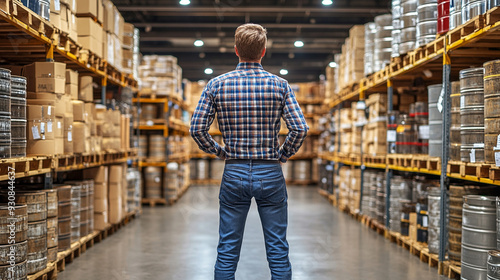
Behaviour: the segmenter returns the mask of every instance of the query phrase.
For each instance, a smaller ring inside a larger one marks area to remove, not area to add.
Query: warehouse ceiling
[[[268,52],[262,63],[265,69],[277,74],[283,69],[288,70],[288,75],[283,76],[291,82],[317,81],[335,54],[341,52],[341,46],[348,35],[348,31],[353,25],[362,24],[373,21],[374,16],[390,12],[390,0],[362,0],[358,1],[334,0],[332,5],[326,6],[322,4],[322,0],[202,0],[191,0],[189,5],[180,5],[179,0],[113,0],[127,22],[132,23],[141,30],[141,50],[143,54],[173,55],[177,57],[180,65],[183,69],[183,77],[193,81],[207,79],[234,69],[238,61],[234,53],[234,31],[241,24],[249,22],[261,24],[268,29]],[[300,48],[293,46],[296,40],[304,41],[304,46]],[[203,47],[196,47],[193,42],[198,39],[204,42]],[[205,68],[212,68],[214,72],[210,75],[205,74]]]

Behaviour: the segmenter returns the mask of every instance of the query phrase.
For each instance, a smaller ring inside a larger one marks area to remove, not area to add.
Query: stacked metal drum
[[[365,44],[364,67],[364,72],[365,76],[369,75],[375,72],[374,69],[374,55],[375,45],[376,29],[376,25],[373,21],[369,23],[365,24]]]
[[[377,188],[376,197],[377,197],[376,204],[376,219],[379,223],[384,224],[385,224],[386,218],[386,181],[384,177],[382,176],[377,176],[377,180],[376,184]]]
[[[483,14],[487,11],[487,2],[490,0],[462,0],[462,13],[461,11],[462,19],[462,23],[465,23],[477,16]]]
[[[166,158],[166,144],[165,137],[162,136],[164,135],[150,135],[149,138],[149,152],[148,159],[154,161],[164,161]]]
[[[64,185],[66,186],[57,186],[58,204],[58,250],[63,251],[71,247],[71,231],[72,209],[72,190],[71,186]]]
[[[160,167],[146,167],[144,172],[145,182],[145,197],[148,198],[154,199],[159,198],[161,198],[162,174],[162,168]]]
[[[487,0],[487,10],[491,9],[497,6],[500,6],[500,0]]]
[[[451,83],[451,113],[450,136],[450,150],[449,152],[450,156],[450,160],[455,161],[460,161],[461,159],[460,153],[461,141],[461,128],[460,105],[461,100],[460,87],[460,81]]]
[[[393,154],[397,152],[396,144],[397,138],[397,131],[399,115],[399,112],[395,111],[391,111],[393,112],[387,113],[387,136],[388,152]]]
[[[488,251],[497,249],[497,235],[496,212],[496,197],[488,196],[468,195],[464,197],[463,211],[461,264],[461,275],[462,279],[487,279],[487,269]]]
[[[11,106],[10,102],[11,94],[11,71],[6,69],[0,69],[0,158],[7,158],[11,157]]]
[[[438,34],[443,34],[449,31],[450,19],[450,0],[438,0],[438,13],[437,30]]]
[[[88,181],[83,181],[81,186],[80,199],[80,236],[83,237],[89,234],[90,205],[89,189],[89,185]]]
[[[417,16],[418,18],[417,9],[418,4],[417,0],[402,0],[401,3],[402,10],[401,23],[401,43],[399,49],[399,54],[403,55],[412,50],[415,49],[416,41],[416,34]]]
[[[410,105],[410,117],[414,119],[415,126],[414,130],[417,131],[418,139],[415,144],[413,149],[414,153],[419,154],[429,154],[429,113],[428,106],[426,102],[417,102]]]
[[[80,213],[81,205],[81,198],[82,186],[81,182],[70,182],[71,186],[71,242],[79,241],[80,237],[81,237],[80,233],[81,221],[81,211]]]
[[[19,76],[11,76],[11,128],[12,130],[11,135],[12,139],[11,148],[11,157],[22,157],[26,156],[26,147],[27,143],[26,128],[27,121],[26,120],[26,78]]]
[[[450,0],[450,21],[449,26],[450,30],[451,30],[457,27],[462,24],[462,0]]]
[[[164,195],[167,200],[173,198],[177,196],[178,189],[180,188],[179,175],[179,164],[174,162],[172,162],[167,164],[167,170],[164,175]]]
[[[392,31],[392,57],[399,57],[400,55],[399,50],[399,46],[401,42],[401,17],[402,13],[401,6],[401,0],[393,0],[392,3],[393,29],[394,28]]]
[[[433,254],[439,254],[439,247],[440,225],[440,214],[441,190],[437,187],[433,187],[428,190],[428,216],[429,220],[428,235],[428,242],[429,252]]]
[[[460,103],[461,117],[461,160],[465,162],[484,162],[484,133],[485,129],[484,122],[484,81],[483,83],[484,68],[471,68],[460,71],[461,105]]]
[[[374,66],[373,71],[377,72],[381,70],[390,63],[392,54],[392,32],[393,28],[392,23],[392,14],[386,14],[375,17],[376,31],[375,37],[374,54]]]
[[[416,37],[416,47],[423,46],[435,40],[437,32],[438,10],[438,5],[437,0],[418,0],[417,14]]]
[[[26,265],[28,246],[27,236],[28,228],[28,218],[27,205],[16,204],[13,211],[9,210],[8,204],[1,204],[0,207],[0,279],[26,279],[27,274]],[[11,260],[9,255],[12,247],[14,251],[14,273],[13,278],[10,271],[11,267],[10,262]],[[9,238],[11,235],[11,231],[10,227],[12,220],[15,224],[14,231],[14,236],[15,244],[9,244]]]
[[[402,205],[406,203],[410,203],[412,196],[412,190],[411,181],[406,179],[401,176],[394,176],[391,180],[391,193],[390,208],[389,210],[390,214],[389,225],[389,229],[394,232],[401,232],[401,221]]]
[[[496,162],[495,158],[495,154],[500,155],[500,146],[498,143],[500,131],[500,107],[498,106],[500,101],[500,60],[494,60],[496,61],[491,61],[484,64],[484,69],[485,73],[484,78],[484,119],[485,134],[484,138],[485,144],[485,162],[494,164]]]
[[[416,154],[418,151],[418,132],[416,129],[415,120],[407,114],[400,114],[398,118],[398,124],[396,132],[396,153],[401,154]]]
[[[429,115],[429,148],[428,152],[429,156],[433,157],[437,157],[441,156],[442,152],[442,131],[443,117],[442,113],[438,109],[438,105],[439,97],[441,93],[442,89],[442,84],[435,85],[428,86]]]
[[[58,246],[58,202],[57,191],[53,189],[43,191],[46,193],[47,203],[47,258],[48,262],[53,262],[57,260]]]
[[[370,170],[366,170],[363,174],[363,195],[361,204],[362,206],[361,213],[370,217],[371,217],[372,207],[370,204],[372,200],[372,195],[371,190],[373,185],[376,180],[376,174],[375,172]]]

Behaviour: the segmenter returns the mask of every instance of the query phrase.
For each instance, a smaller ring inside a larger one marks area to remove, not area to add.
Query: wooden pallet
[[[56,34],[54,40],[55,43],[57,47],[57,49],[68,54],[70,54],[76,57],[80,57],[80,51],[82,50],[82,46],[75,41],[74,39],[69,37],[69,34],[60,30],[56,30]]]
[[[412,162],[414,155],[400,154],[389,154],[387,157],[388,165],[392,165],[404,167],[412,167]]]
[[[149,205],[151,207],[155,207],[157,205],[167,205],[167,200],[164,198],[155,198],[157,199],[149,198],[142,198],[142,204],[145,205]]]
[[[446,35],[448,44],[452,44],[460,40],[465,37],[470,35],[476,31],[482,29],[485,25],[485,15],[479,15],[474,18],[459,26],[454,29],[449,31]]]
[[[387,155],[383,154],[385,155],[363,155],[363,162],[369,164],[381,164],[385,165],[387,162]]]
[[[420,169],[424,169],[430,171],[441,171],[441,159],[438,157],[431,157],[424,155],[415,155],[412,159],[411,163],[411,167],[413,168]]]
[[[429,267],[435,267],[437,268],[439,264],[439,258],[437,254],[432,254],[430,253],[428,248],[424,248],[421,250],[420,259],[421,261],[425,263],[428,263]]]
[[[55,263],[48,263],[46,268],[34,274],[30,275],[28,275],[27,279],[30,280],[56,280],[58,272],[57,267]]]
[[[467,176],[473,176],[479,178],[485,178],[489,179],[490,175],[491,165],[483,163],[467,163],[459,161],[450,161],[447,168],[447,172],[451,174],[451,175],[464,177]],[[497,176],[497,172],[493,170],[492,176]]]
[[[449,266],[449,270],[447,275],[449,279],[460,279],[461,273],[461,267],[459,266],[454,265],[450,264]]]
[[[4,181],[9,180],[9,176],[9,172],[15,172],[15,176],[10,176],[11,178],[13,177],[18,178],[37,175],[47,173],[51,170],[52,161],[50,157],[34,156],[36,157],[24,157],[18,158],[0,159],[0,180]]]
[[[42,35],[48,38],[52,39],[55,31],[53,25],[25,6],[20,2],[8,0],[0,0],[0,9],[6,14],[12,16],[12,20],[16,21],[25,25],[25,28],[30,28],[38,32]]]
[[[491,9],[485,14],[485,25],[487,26],[491,26],[500,21],[500,7],[495,7]]]

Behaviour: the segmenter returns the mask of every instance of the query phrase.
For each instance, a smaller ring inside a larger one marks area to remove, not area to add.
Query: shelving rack
[[[162,105],[163,109],[162,114],[164,118],[150,121],[150,123],[140,123],[135,128],[141,131],[161,131],[164,138],[168,141],[168,137],[177,135],[186,136],[189,134],[189,126],[181,121],[170,116],[170,103],[179,105],[183,110],[187,110],[187,106],[184,101],[176,96],[169,96],[158,98],[149,94],[143,94],[139,92],[136,97],[131,100],[139,109],[142,103]],[[159,161],[155,160],[139,159],[138,166],[141,170],[145,167],[161,167],[163,172],[167,172],[167,164],[171,162],[183,163],[187,163],[190,159],[187,154],[166,154],[166,161]],[[142,198],[142,203],[152,206],[156,206],[156,204],[165,205],[175,203],[187,190],[191,184],[188,178],[186,183],[180,188],[176,197],[168,199],[168,200],[164,197],[158,199]]]
[[[0,0],[0,50],[4,62],[23,65],[39,61],[53,61],[66,63],[68,69],[76,70],[82,74],[92,76],[96,79],[100,79],[102,92],[101,99],[102,104],[106,104],[106,88],[110,86],[121,88],[129,88],[133,91],[137,91],[138,83],[132,75],[123,73],[92,52],[73,41],[64,33],[17,1],[7,0]],[[27,157],[3,159],[0,160],[0,181],[7,181],[9,168],[15,168],[15,179],[37,176],[45,176],[45,188],[52,188],[52,179],[64,172],[69,172],[99,166],[135,161],[137,157],[137,149],[131,149],[127,151],[109,151],[87,154],[28,156]],[[63,271],[66,264],[71,262],[96,243],[101,241],[127,224],[140,213],[131,211],[119,224],[112,224],[102,231],[95,231],[72,244],[71,248],[66,251],[58,253],[57,261],[48,264],[47,268],[33,275],[28,276],[28,280],[51,279],[57,279],[57,273]]]
[[[388,212],[390,201],[390,181],[393,171],[400,171],[439,176],[441,191],[441,209],[446,209],[446,190],[449,185],[449,180],[454,179],[500,186],[500,169],[494,165],[480,163],[474,164],[459,162],[449,162],[448,158],[450,115],[450,98],[451,80],[458,80],[459,71],[472,65],[477,65],[500,57],[500,49],[497,44],[500,37],[500,7],[496,7],[439,37],[434,41],[424,46],[411,51],[403,57],[393,59],[391,63],[382,70],[360,80],[343,89],[329,102],[332,110],[339,110],[344,102],[362,101],[370,94],[380,92],[387,92],[388,98],[388,111],[392,111],[392,103],[394,88],[410,84],[417,77],[422,79],[426,84],[443,83],[445,92],[444,96],[443,129],[443,150],[440,158],[431,158],[419,155],[404,155],[390,154],[386,156],[371,157],[361,154],[360,160],[352,161],[349,156],[338,153],[324,153],[320,155],[322,159],[336,163],[337,168],[340,165],[359,166],[362,172],[367,168],[373,168],[387,170],[387,193],[386,208]],[[438,272],[450,276],[460,275],[460,268],[455,267],[445,261],[445,247],[440,245]],[[389,237],[391,235],[386,226],[374,225],[365,221],[369,218],[353,214],[357,219]],[[440,224],[440,244],[445,244],[446,231],[445,216],[445,211],[441,211]],[[335,205],[335,196],[321,189],[320,194],[328,197]]]

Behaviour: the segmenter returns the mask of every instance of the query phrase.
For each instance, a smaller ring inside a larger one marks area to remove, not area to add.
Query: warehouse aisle
[[[141,217],[88,251],[68,266],[64,272],[58,275],[59,280],[86,280],[91,279],[124,280],[211,280],[216,254],[218,223],[218,187],[192,187],[186,195],[174,207],[158,208],[145,208]],[[316,188],[289,187],[289,201],[290,215],[289,238],[294,276],[294,280],[368,279],[375,280],[398,279],[441,279],[434,268],[430,268],[416,257],[340,212],[319,195]],[[236,280],[261,280],[270,279],[265,256],[263,237],[257,211],[254,203],[248,218],[241,258]]]

